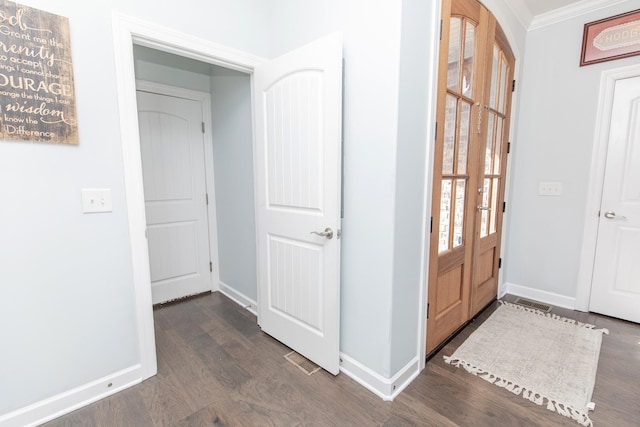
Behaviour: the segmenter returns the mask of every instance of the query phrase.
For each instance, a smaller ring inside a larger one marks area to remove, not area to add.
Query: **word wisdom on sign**
[[[69,23],[67,18],[4,0],[0,0],[0,139],[78,144],[78,134],[70,40]]]

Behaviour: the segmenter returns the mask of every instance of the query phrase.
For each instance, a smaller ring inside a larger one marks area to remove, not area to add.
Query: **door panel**
[[[269,236],[269,295],[271,308],[281,316],[316,334],[322,334],[323,327],[322,322],[323,300],[322,295],[323,286],[322,269],[323,245],[313,245],[275,236]],[[303,302],[311,302],[311,304],[303,304]]]
[[[196,249],[198,240],[197,231],[197,223],[193,221],[187,222],[149,225],[147,230],[151,270],[151,281],[155,286],[161,281],[197,274],[198,270]],[[179,253],[174,253],[166,248],[180,248]]]
[[[323,178],[322,159],[322,142],[318,127],[323,119],[321,110],[323,73],[317,70],[301,70],[296,73],[285,76],[264,91],[264,106],[266,113],[266,134],[269,150],[267,154],[268,194],[269,209],[279,207],[303,213],[322,215],[324,207],[322,189]]]
[[[439,68],[439,86],[437,120],[442,132],[438,132],[434,154],[434,164],[431,247],[428,290],[429,314],[427,325],[427,354],[433,350],[496,295],[503,194],[504,190],[504,165],[506,161],[506,136],[508,132],[508,111],[510,107],[510,93],[505,90],[514,66],[506,61],[508,49],[501,46],[494,55],[498,28],[494,18],[477,0],[444,0],[442,9],[443,23]]]
[[[444,313],[459,304],[463,297],[463,291],[461,286],[463,273],[463,267],[459,265],[444,273],[439,275],[437,285],[437,290],[439,297],[437,301],[437,305],[434,307],[438,313]]]
[[[152,292],[152,302],[155,304],[211,290],[209,266],[209,249],[203,137],[201,128],[202,112],[200,102],[147,92],[137,91],[141,150]]]
[[[640,223],[640,76],[616,81],[613,104],[610,119],[610,130],[599,224],[589,309],[592,311],[640,323]]]
[[[471,284],[471,302],[470,317],[474,316],[497,296],[499,274],[505,180],[508,149],[509,124],[514,63],[514,58],[497,23],[492,19],[489,23],[491,32],[495,35],[488,44],[487,56],[490,60],[490,72],[486,73],[483,115],[486,125],[482,142],[479,170],[480,174],[479,181],[481,185],[478,190],[480,197],[477,214],[474,254],[474,268]]]
[[[333,374],[339,372],[339,314],[341,162],[342,50],[341,36],[332,35],[276,59],[256,69],[254,77],[256,104],[256,148],[258,215],[257,220],[259,256],[258,299],[258,322],[263,330]],[[331,228],[331,235],[319,235]]]

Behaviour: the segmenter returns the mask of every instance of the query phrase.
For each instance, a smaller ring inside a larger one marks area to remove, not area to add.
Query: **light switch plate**
[[[112,206],[111,189],[82,189],[82,203],[83,213],[95,213],[112,212]]]
[[[562,182],[544,182],[540,181],[538,189],[538,195],[545,196],[562,196]]]

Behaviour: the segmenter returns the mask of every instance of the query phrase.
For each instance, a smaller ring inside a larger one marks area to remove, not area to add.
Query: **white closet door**
[[[258,295],[259,323],[263,330],[333,374],[339,372],[340,258],[341,161],[342,53],[342,41],[340,35],[333,35],[296,50],[257,68],[254,75],[256,130],[256,147],[258,214],[257,218],[259,271]]]
[[[640,323],[640,76],[616,81],[613,105],[610,120],[610,129],[596,253],[589,310],[595,312]]]
[[[204,292],[211,290],[210,266],[204,152],[202,125],[202,108],[200,102],[166,95],[137,91],[147,229],[152,288],[152,300],[154,304]]]

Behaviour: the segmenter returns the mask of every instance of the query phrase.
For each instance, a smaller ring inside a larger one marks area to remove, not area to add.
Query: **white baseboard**
[[[340,353],[340,371],[381,398],[386,401],[391,401],[420,374],[419,358],[415,357],[396,374],[391,378],[386,378],[368,368],[359,362],[343,353]]]
[[[546,291],[528,287],[507,282],[506,287],[506,293],[517,296],[530,299],[560,307],[574,310],[576,306],[576,299],[574,298]]]
[[[225,282],[219,281],[219,291],[226,296],[238,304],[246,309],[253,314],[257,316],[257,312],[258,306],[257,302],[249,298],[245,295],[239,292],[233,288],[224,283]]]
[[[340,371],[377,395],[386,401],[392,401],[420,372],[419,360],[417,356],[407,364],[392,378],[386,378],[371,370],[354,359],[342,353],[340,354]],[[219,282],[219,291],[226,296],[255,315],[257,315],[258,303],[221,281]]]
[[[0,427],[13,427],[36,426],[61,416],[137,384],[142,381],[141,366],[137,365],[109,375],[94,381],[12,412],[0,416]]]

